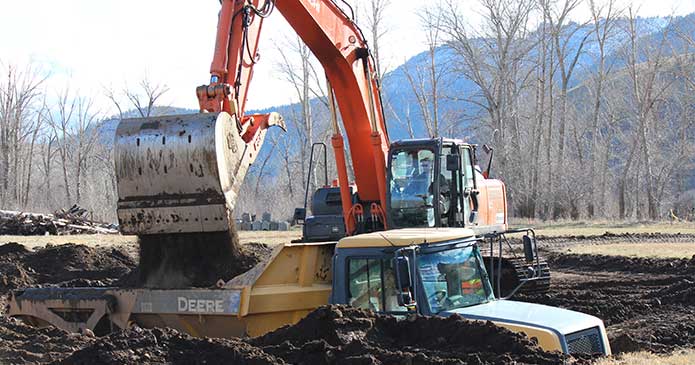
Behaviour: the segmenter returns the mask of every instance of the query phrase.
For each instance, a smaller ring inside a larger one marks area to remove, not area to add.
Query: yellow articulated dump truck
[[[603,321],[590,315],[553,307],[496,298],[479,249],[480,240],[472,230],[464,228],[444,228],[428,229],[409,228],[351,236],[336,242],[286,244],[275,248],[271,255],[252,269],[215,288],[163,289],[125,288],[36,288],[14,291],[10,303],[10,315],[39,326],[53,325],[76,333],[88,329],[99,335],[136,324],[142,327],[168,326],[196,336],[225,337],[258,336],[287,324],[295,323],[318,306],[330,303],[348,305],[401,316],[412,314],[447,316],[455,314],[473,320],[491,321],[500,326],[537,338],[541,348],[569,353],[611,353]]]

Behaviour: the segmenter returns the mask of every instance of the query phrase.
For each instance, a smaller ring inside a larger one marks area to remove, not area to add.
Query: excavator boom
[[[334,116],[339,108],[344,128],[343,132],[334,118],[332,140],[337,162],[343,214],[348,235],[356,233],[356,222],[362,220],[364,215],[371,216],[377,225],[386,228],[384,209],[386,198],[386,159],[389,144],[374,67],[365,39],[356,24],[334,1],[298,0],[290,1],[260,0],[224,0],[220,11],[214,55],[210,71],[210,84],[196,88],[201,114],[123,120],[118,128],[116,139],[116,159],[119,197],[118,214],[122,233],[144,235],[193,232],[228,231],[236,199],[249,166],[258,155],[267,127],[285,125],[277,114],[248,116],[244,114],[247,95],[255,63],[259,60],[258,45],[263,21],[276,6],[324,67],[329,85]],[[348,138],[358,200],[353,199],[348,177],[343,134]]]

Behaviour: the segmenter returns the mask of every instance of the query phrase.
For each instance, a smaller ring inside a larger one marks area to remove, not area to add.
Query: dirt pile
[[[596,235],[575,235],[553,236],[538,235],[537,238],[540,250],[555,250],[580,244],[581,245],[593,244],[600,245],[618,243],[652,243],[656,244],[661,243],[674,243],[695,242],[695,234],[667,233],[660,233],[656,232],[650,233],[617,233],[605,232],[604,234]],[[521,243],[520,238],[509,238],[513,242]]]
[[[94,339],[87,336],[76,334],[71,334],[53,327],[39,328],[29,326],[16,319],[0,316],[0,363],[6,364],[31,363],[46,363],[59,360],[69,355],[73,352],[91,343]]]
[[[127,364],[150,363],[193,364],[210,363],[245,364],[283,364],[282,360],[278,359],[258,348],[248,344],[239,339],[225,339],[195,338],[172,329],[142,329],[137,327],[130,330],[116,333],[99,339],[93,343],[81,349],[59,362],[61,364]]]
[[[533,341],[524,336],[496,326],[490,323],[468,321],[456,315],[447,318],[414,316],[401,321],[392,316],[376,314],[372,312],[345,306],[323,306],[314,311],[295,325],[281,328],[264,336],[249,341],[253,344],[290,363],[301,364],[373,364],[388,363],[447,364],[452,363],[505,364],[509,363],[550,364],[562,363],[565,358],[562,354],[545,352]]]
[[[606,325],[613,353],[640,351],[668,352],[680,347],[695,348],[695,259],[672,259],[638,258],[612,256],[565,254],[551,254],[549,259],[553,272],[553,278],[549,294],[518,296],[513,299],[561,307],[594,315],[602,319]]]
[[[106,286],[113,285],[115,281],[131,272],[136,267],[136,260],[128,254],[124,248],[108,247],[90,247],[83,245],[69,244],[49,246],[32,251],[17,243],[8,243],[0,246],[0,294],[5,294],[10,290],[24,287],[40,285],[81,286]]]
[[[547,256],[547,261],[555,268],[571,269],[576,268],[580,268],[584,270],[619,271],[626,272],[668,274],[678,275],[691,274],[695,274],[695,256],[689,259],[673,259],[653,258],[612,256],[588,254],[562,254],[552,253]]]
[[[96,340],[61,361],[62,364],[172,363],[177,364],[200,363],[273,364],[439,364],[473,363],[478,364],[558,364],[564,361],[578,362],[561,354],[543,352],[533,340],[487,323],[467,321],[457,316],[445,318],[415,316],[405,320],[344,306],[324,306],[314,311],[296,325],[287,326],[256,339],[199,339],[168,329],[133,329],[116,333]]]

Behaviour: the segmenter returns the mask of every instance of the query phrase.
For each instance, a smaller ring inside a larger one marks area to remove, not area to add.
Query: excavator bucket
[[[244,121],[244,128],[227,112],[184,115],[174,115],[122,120],[117,129],[115,141],[115,162],[118,191],[117,211],[121,233],[139,235],[196,232],[212,232],[229,230],[231,215],[241,186],[250,164],[254,161],[260,149],[267,128],[276,125],[284,129],[284,122],[277,112]]]

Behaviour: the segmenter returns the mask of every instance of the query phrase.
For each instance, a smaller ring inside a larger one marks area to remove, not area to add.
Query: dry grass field
[[[662,355],[658,355],[647,352],[643,352],[631,353],[614,357],[602,359],[595,362],[594,365],[675,365],[688,365],[695,364],[695,350],[682,350],[670,354]]]

